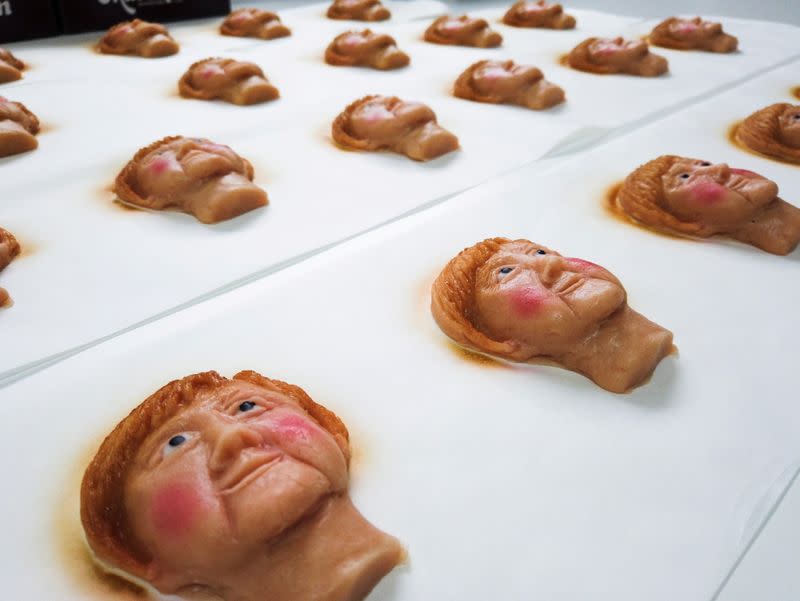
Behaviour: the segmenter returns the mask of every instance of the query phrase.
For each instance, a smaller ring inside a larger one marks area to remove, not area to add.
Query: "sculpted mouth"
[[[271,454],[260,457],[253,458],[249,460],[241,461],[234,466],[228,469],[220,480],[219,492],[223,495],[235,492],[245,487],[260,477],[275,465],[280,462],[282,458],[282,454]]]

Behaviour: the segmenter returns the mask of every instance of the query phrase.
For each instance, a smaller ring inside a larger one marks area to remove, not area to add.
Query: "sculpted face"
[[[518,65],[511,61],[495,61],[485,60],[474,64],[458,77],[454,87],[454,96],[480,102],[513,104],[537,110],[546,109],[564,101],[565,97],[564,91],[558,86],[544,79],[542,72],[537,67],[530,65]]]
[[[213,223],[237,216],[267,203],[267,193],[252,183],[253,171],[249,163],[228,147],[205,139],[180,137],[166,140],[140,152],[118,177],[115,189],[120,198],[124,201],[157,210],[173,207],[192,214],[204,223]]]
[[[425,40],[433,43],[461,45],[479,47],[496,47],[502,43],[502,36],[491,29],[485,19],[473,18],[467,15],[463,15],[458,17],[444,16],[437,18],[427,29],[424,36]]]
[[[250,105],[276,99],[279,95],[278,90],[266,78],[261,68],[253,63],[228,59],[217,58],[203,60],[191,66],[178,85],[182,96],[191,98],[208,99],[220,98],[237,105]]]
[[[9,51],[3,48],[0,48],[0,83],[4,83],[21,79],[22,75],[22,71],[24,68],[24,64],[20,61]]]
[[[583,260],[565,257],[527,242],[515,242],[505,245],[480,268],[477,274],[475,300],[479,322],[484,330],[494,338],[519,340],[535,349],[537,354],[558,355],[589,333],[625,303],[626,293],[617,279],[603,268]]]
[[[720,23],[705,21],[698,17],[691,19],[676,19],[671,22],[669,26],[669,30],[672,35],[677,38],[685,38],[689,39],[696,38],[703,38],[720,34],[722,31],[722,27]]]
[[[391,99],[377,98],[369,102],[362,104],[353,111],[351,118],[352,130],[357,136],[374,140],[382,144],[389,143],[397,138],[405,135],[411,130],[435,119],[435,114],[428,106],[421,103],[404,101],[397,98]]]
[[[641,60],[648,52],[648,48],[646,43],[640,40],[633,40],[627,41],[620,37],[610,39],[597,39],[590,44],[588,48],[591,58],[598,63],[622,67],[633,61]]]
[[[457,149],[459,145],[457,137],[437,124],[435,113],[426,105],[415,102],[407,102],[396,97],[371,96],[353,103],[337,118],[333,125],[333,138],[342,145],[368,150],[387,149],[403,154],[413,159],[422,161],[432,159]]]
[[[277,14],[255,8],[243,8],[234,11],[228,16],[221,26],[220,30],[223,35],[246,37],[255,37],[266,40],[289,36],[291,32],[281,21]]]
[[[706,21],[698,17],[689,19],[670,17],[659,24],[654,28],[649,37],[650,42],[655,45],[682,50],[699,50],[722,53],[727,53],[735,51],[738,45],[738,38],[724,33],[721,23]]]
[[[790,104],[779,117],[778,122],[779,134],[782,141],[789,146],[800,149],[800,105],[791,106]]]
[[[389,10],[381,4],[379,0],[334,0],[327,12],[327,17],[333,19],[345,19],[367,21],[382,21],[390,18],[391,14]]]
[[[388,35],[375,33],[368,29],[361,31],[350,31],[338,35],[327,48],[325,56],[326,62],[333,65],[362,66],[367,66],[379,69],[393,69],[407,66],[410,61],[409,57],[397,47],[394,38]]]
[[[531,85],[542,79],[542,73],[538,68],[528,65],[517,65],[512,61],[488,61],[474,71],[473,78],[475,87],[484,92],[493,92],[505,95],[510,95],[519,90],[522,86]]]
[[[295,401],[281,393],[243,382],[231,382],[173,417],[149,437],[139,450],[126,484],[125,502],[134,532],[153,557],[151,569],[154,582],[163,573],[197,573],[209,578],[253,560],[257,551],[273,538],[302,519],[326,496],[346,490],[348,479],[347,463],[342,451],[331,435],[314,421]]]
[[[39,131],[39,123],[37,118],[20,103],[10,101],[0,95],[0,157],[18,154],[38,148],[38,142],[35,136]]]
[[[739,224],[749,220],[777,197],[778,187],[774,182],[750,171],[730,168],[725,163],[715,164],[701,160],[685,158],[678,161],[662,176],[665,199],[670,211],[683,220],[711,224],[724,227]]]
[[[155,58],[173,55],[179,51],[179,46],[169,34],[166,28],[159,24],[146,22],[135,18],[133,21],[121,23],[112,27],[102,39],[99,46],[101,52],[111,54],[133,54],[147,58]]]

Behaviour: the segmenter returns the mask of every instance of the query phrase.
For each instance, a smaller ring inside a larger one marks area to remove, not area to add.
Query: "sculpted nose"
[[[209,466],[212,472],[224,471],[230,464],[236,460],[244,449],[260,446],[263,441],[260,435],[252,429],[246,426],[238,424],[227,424],[220,427],[218,434],[215,440],[209,462]]]
[[[713,177],[713,179],[719,183],[723,183],[729,179],[731,173],[730,168],[727,163],[718,163],[710,166],[706,168],[706,172]]]
[[[563,271],[563,260],[561,257],[553,255],[545,255],[541,260],[541,268],[539,272],[539,277],[543,284],[550,286],[557,281]]]

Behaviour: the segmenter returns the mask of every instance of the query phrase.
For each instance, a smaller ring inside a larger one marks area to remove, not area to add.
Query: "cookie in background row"
[[[433,159],[458,149],[460,145],[456,136],[438,125],[435,113],[426,105],[415,102],[407,102],[397,97],[390,97],[371,95],[360,99],[350,104],[335,120],[332,126],[332,136],[335,142],[346,149],[374,151],[387,150],[404,155],[419,162]]]

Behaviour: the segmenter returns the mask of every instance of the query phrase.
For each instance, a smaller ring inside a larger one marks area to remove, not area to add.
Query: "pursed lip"
[[[220,494],[230,494],[246,486],[254,480],[261,476],[281,460],[283,456],[279,451],[272,453],[265,453],[240,460],[234,465],[226,470],[219,480],[219,488]]]

